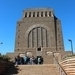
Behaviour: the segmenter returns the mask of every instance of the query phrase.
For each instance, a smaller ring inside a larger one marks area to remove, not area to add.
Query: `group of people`
[[[19,56],[15,57],[15,64],[19,65],[26,64],[43,64],[43,60],[42,56],[38,56],[36,57],[32,56],[32,57],[25,56],[21,57],[18,55]]]

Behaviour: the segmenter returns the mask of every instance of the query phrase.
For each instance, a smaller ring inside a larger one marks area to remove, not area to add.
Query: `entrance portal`
[[[36,56],[42,56],[42,50],[40,46],[39,48],[37,48],[36,52]]]

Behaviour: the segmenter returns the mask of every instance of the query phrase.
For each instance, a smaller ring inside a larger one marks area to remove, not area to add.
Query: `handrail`
[[[67,75],[67,74],[61,66],[57,61],[54,56],[54,63],[56,64],[56,68],[57,67],[60,74],[61,75]]]

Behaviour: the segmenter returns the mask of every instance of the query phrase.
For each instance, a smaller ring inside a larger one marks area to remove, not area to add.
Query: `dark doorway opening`
[[[41,47],[36,50],[41,51]]]

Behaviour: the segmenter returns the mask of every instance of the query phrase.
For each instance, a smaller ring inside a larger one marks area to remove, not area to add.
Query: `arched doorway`
[[[27,37],[28,41],[27,39],[28,44],[27,42],[28,46],[27,44],[28,48],[32,48],[41,47],[39,46],[44,47],[50,47],[50,34],[49,29],[48,31],[45,27],[41,26],[43,27],[40,26],[36,26],[38,27],[35,27],[30,30],[28,34],[28,39]]]

